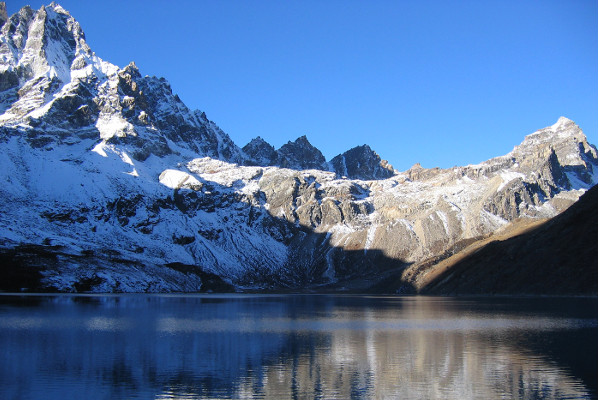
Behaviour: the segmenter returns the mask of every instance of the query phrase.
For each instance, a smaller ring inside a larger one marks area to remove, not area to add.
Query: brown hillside
[[[585,194],[572,206],[563,213],[542,224],[525,225],[517,230],[526,231],[507,239],[496,237],[490,238],[482,245],[471,247],[459,254],[429,269],[429,278],[416,278],[417,288],[420,293],[433,294],[549,294],[572,295],[598,295],[598,190],[596,185]]]

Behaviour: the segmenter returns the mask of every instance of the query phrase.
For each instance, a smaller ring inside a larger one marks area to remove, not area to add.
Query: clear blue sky
[[[393,0],[357,1],[350,0],[254,1],[238,0],[190,1],[95,1],[65,0],[57,1],[81,23],[91,48],[102,58],[121,67],[134,60],[144,75],[164,76],[171,84],[173,89],[190,108],[203,110],[241,147],[258,134],[277,147],[304,134],[329,159],[349,148],[366,143],[401,171],[418,162],[427,167],[473,164],[508,152],[528,134],[554,123],[562,115],[577,122],[592,143],[598,144],[598,13],[596,0],[486,0],[464,1]],[[10,15],[26,3],[37,9],[45,2],[6,1]]]

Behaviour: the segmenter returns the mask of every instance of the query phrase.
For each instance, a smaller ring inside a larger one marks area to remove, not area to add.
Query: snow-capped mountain
[[[153,77],[142,77],[133,62],[122,69],[100,59],[90,50],[80,25],[60,6],[53,3],[37,11],[25,6],[2,25],[0,48],[0,75],[3,89],[0,99],[0,123],[14,132],[27,131],[28,141],[32,146],[49,149],[61,144],[70,144],[85,138],[101,139],[98,149],[121,145],[128,147],[132,159],[145,160],[151,154],[162,156],[171,154],[192,156],[203,155],[237,162],[242,160],[242,153],[232,140],[202,113],[189,110],[172,91],[166,80]]]
[[[241,149],[202,112],[189,110],[172,91],[166,79],[141,75],[133,62],[122,69],[98,58],[89,47],[79,23],[55,2],[36,11],[26,6],[10,18],[1,12],[0,59],[0,221],[1,273],[20,287],[67,291],[173,291],[220,290],[230,284],[239,287],[291,287],[332,283],[355,277],[369,279],[392,267],[401,268],[494,232],[518,218],[548,218],[562,211],[597,181],[597,152],[574,122],[562,117],[552,126],[529,135],[511,153],[479,164],[445,170],[416,167],[398,173],[367,146],[357,147],[328,161],[304,136],[276,150],[259,137]]]

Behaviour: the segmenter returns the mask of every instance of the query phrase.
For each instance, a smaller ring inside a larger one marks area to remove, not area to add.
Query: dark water
[[[415,297],[219,295],[194,296],[184,295],[28,296],[0,295],[0,399],[116,399],[243,398],[404,399],[597,398],[597,299],[552,298],[482,299]]]

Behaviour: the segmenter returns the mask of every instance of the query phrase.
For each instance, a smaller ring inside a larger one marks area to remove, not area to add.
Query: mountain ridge
[[[7,39],[0,49],[2,64],[0,73],[4,95],[0,100],[4,124],[40,126],[36,118],[40,108],[56,112],[58,118],[64,117],[88,127],[93,123],[103,139],[130,143],[139,147],[133,157],[143,159],[151,153],[165,155],[182,147],[199,154],[237,163],[266,166],[263,160],[254,160],[234,143],[214,122],[208,120],[203,112],[189,110],[172,90],[164,78],[142,77],[134,62],[121,69],[97,57],[88,46],[82,29],[75,19],[58,4],[52,3],[36,12],[26,6],[6,21],[2,28]],[[314,168],[328,170],[328,165],[319,150],[314,148],[303,135],[293,142],[289,142],[278,150],[278,156],[271,165],[299,169]],[[81,103],[81,94],[94,91],[98,96],[94,102]],[[174,146],[151,133],[157,129],[173,141]],[[50,96],[59,97],[62,101],[44,101]],[[94,81],[105,79],[109,82],[94,85]],[[20,86],[25,79],[31,86]],[[152,98],[147,98],[143,93],[153,93]],[[46,40],[49,36],[60,40]],[[307,157],[316,157],[309,163]],[[141,136],[145,143],[138,143]],[[13,107],[5,109],[10,102]]]
[[[490,234],[520,218],[549,218],[566,209],[597,182],[597,151],[574,122],[562,116],[555,124],[527,136],[510,153],[475,165],[445,169],[414,166],[406,172],[396,171],[366,145],[355,147],[329,161],[304,136],[277,149],[258,138],[240,149],[205,113],[188,109],[163,78],[142,76],[134,62],[121,69],[97,57],[86,44],[82,28],[66,10],[54,3],[37,11],[24,7],[1,26],[0,75],[4,90],[0,90],[0,149],[5,156],[0,161],[0,205],[0,244],[3,267],[9,276],[34,276],[20,289],[62,291],[200,291],[226,287],[241,290],[340,286],[348,279],[369,279],[442,254],[461,244]]]

